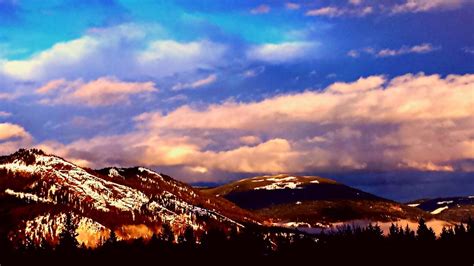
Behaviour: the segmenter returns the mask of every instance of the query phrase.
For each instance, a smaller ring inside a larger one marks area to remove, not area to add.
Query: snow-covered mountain
[[[31,149],[29,150],[20,150],[12,155],[0,157],[0,218],[3,222],[1,231],[6,231],[12,241],[22,241],[27,237],[35,241],[47,240],[51,242],[55,242],[64,222],[66,212],[72,212],[74,221],[78,224],[79,241],[93,247],[109,235],[111,229],[115,230],[119,238],[126,239],[140,237],[149,237],[154,233],[158,232],[163,224],[170,224],[177,234],[190,225],[198,234],[213,226],[224,228],[243,227],[247,223],[255,223],[259,218],[223,199],[208,196],[190,186],[143,167],[129,168],[108,168],[96,171],[82,168],[59,157],[46,154],[40,150]]]
[[[298,176],[283,174],[271,176],[261,176],[245,179],[218,187],[204,190],[204,192],[217,197],[223,197],[233,202],[240,207],[251,210],[265,218],[270,219],[276,224],[292,227],[324,227],[334,223],[356,220],[378,221],[382,222],[397,221],[402,219],[415,221],[421,217],[430,218],[430,214],[419,209],[406,206],[342,184],[330,179],[313,176]]]

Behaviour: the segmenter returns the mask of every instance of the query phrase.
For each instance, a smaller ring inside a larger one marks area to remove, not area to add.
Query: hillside
[[[465,222],[468,217],[474,218],[474,196],[467,196],[465,197],[452,197],[446,198],[424,199],[413,201],[406,204],[409,206],[416,207],[422,210],[429,212],[437,218],[443,220],[458,222]]]
[[[101,239],[108,237],[111,228],[115,231],[120,239],[130,239],[140,237],[149,237],[154,233],[160,231],[163,224],[169,224],[177,235],[190,225],[197,235],[211,227],[226,229],[245,226],[246,223],[254,223],[258,218],[254,215],[221,198],[210,197],[191,187],[166,176],[142,167],[138,167],[126,169],[110,168],[97,171],[82,168],[56,156],[46,154],[40,150],[32,149],[30,150],[20,150],[12,155],[0,157],[0,215],[3,222],[0,231],[8,236],[11,241],[22,242],[27,238],[37,242],[44,239],[52,243],[56,242],[67,212],[72,212],[74,221],[78,224],[79,241],[89,246],[94,246],[100,243]]]
[[[272,220],[276,223],[289,226],[313,227],[324,226],[330,223],[355,220],[388,221],[396,221],[400,219],[416,220],[420,217],[430,218],[430,215],[419,209],[403,205],[342,184],[330,179],[313,176],[295,176],[283,174],[272,176],[260,176],[241,180],[214,188],[204,189],[203,192],[219,197],[224,197],[239,206],[253,211],[257,214]]]

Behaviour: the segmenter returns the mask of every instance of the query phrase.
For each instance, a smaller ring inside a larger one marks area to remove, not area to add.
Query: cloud
[[[352,0],[348,0],[346,4],[327,6],[320,7],[312,9],[306,11],[306,16],[317,16],[333,18],[340,17],[364,17],[368,15],[378,13],[387,15],[391,15],[409,13],[415,13],[445,10],[450,10],[457,9],[470,2],[467,0],[404,0],[403,3],[391,3],[377,4],[373,1]]]
[[[284,63],[297,61],[314,57],[314,51],[317,46],[317,44],[313,42],[283,42],[285,43],[274,44],[270,43],[251,47],[247,52],[247,58],[251,60],[261,61],[274,64]]]
[[[72,80],[81,78],[87,80],[97,79],[103,76],[115,76],[122,79],[162,78],[185,73],[189,74],[204,69],[213,69],[221,64],[227,49],[225,45],[205,40],[182,42],[169,39],[163,39],[160,34],[155,33],[152,26],[146,25],[125,24],[109,28],[90,29],[84,36],[76,39],[55,44],[50,48],[21,60],[6,60],[0,61],[0,73],[16,80],[43,82],[55,79],[65,79]]]
[[[0,141],[2,141],[17,137],[22,138],[29,136],[29,135],[24,128],[18,125],[9,123],[0,123]]]
[[[465,53],[469,54],[474,55],[474,47],[464,47],[463,50]]]
[[[383,49],[377,52],[376,56],[381,57],[386,57],[395,56],[413,53],[418,54],[423,54],[428,53],[441,49],[437,47],[433,47],[432,44],[426,43],[422,43],[424,44],[416,45],[411,47],[407,46],[402,47],[397,50],[389,49]]]
[[[63,79],[57,80],[52,80],[36,90],[36,93],[43,97],[40,102],[44,104],[55,105],[73,104],[80,105],[85,105],[93,107],[101,106],[105,106],[128,102],[131,95],[155,92],[158,90],[153,82],[124,82],[112,77],[103,77],[93,81],[85,82],[80,79],[72,81],[68,81]]]
[[[353,50],[348,51],[347,55],[350,57],[355,58],[359,57],[360,56],[360,52],[356,50],[352,49]]]
[[[296,10],[300,9],[301,5],[297,3],[291,2],[287,2],[285,5],[286,9],[291,10]]]
[[[353,5],[358,5],[362,4],[363,1],[361,0],[349,0],[348,2]]]
[[[194,89],[209,85],[213,83],[217,80],[217,75],[215,74],[210,74],[210,75],[202,79],[197,80],[191,83],[179,83],[173,86],[172,89],[173,91],[177,91],[185,89]]]
[[[0,123],[0,154],[7,154],[13,152],[19,148],[28,146],[32,145],[33,139],[31,135],[21,126],[16,124],[8,123]]]
[[[158,40],[150,43],[146,50],[139,52],[138,57],[139,67],[147,73],[146,69],[152,69],[156,74],[149,73],[153,76],[169,76],[178,73],[185,73],[200,69],[213,69],[221,64],[223,55],[224,55],[227,49],[223,44],[216,43],[206,40],[181,43],[170,40]]]
[[[9,93],[1,92],[0,95],[0,100],[11,100],[16,98],[18,96],[13,93]]]
[[[49,49],[31,57],[30,59],[24,60],[18,60],[6,61],[1,64],[0,68],[5,74],[18,79],[37,79],[46,75],[49,69],[64,66],[71,66],[80,63],[84,57],[93,53],[99,44],[98,41],[88,36],[68,42],[58,43]]]
[[[323,16],[334,17],[343,15],[344,13],[342,10],[336,7],[323,7],[321,8],[315,9],[307,11],[306,14],[308,16]]]
[[[366,47],[362,49],[354,49],[350,50],[347,54],[349,57],[356,58],[360,57],[363,54],[367,54],[372,55],[376,57],[391,57],[409,54],[424,54],[433,52],[441,49],[440,47],[436,47],[429,43],[423,43],[418,45],[410,46],[402,46],[401,48],[395,49],[384,48],[384,49],[377,50],[371,47]]]
[[[123,165],[145,165],[151,167],[172,167],[186,179],[204,177],[215,180],[223,177],[215,173],[230,172],[262,173],[279,172],[346,171],[359,169],[380,170],[412,169],[426,171],[466,171],[465,162],[474,159],[474,108],[474,90],[474,74],[439,76],[439,75],[405,74],[388,80],[385,76],[371,76],[351,82],[336,82],[321,91],[311,91],[275,96],[256,102],[235,102],[231,101],[210,105],[206,108],[195,108],[185,105],[165,114],[159,111],[144,113],[135,118],[135,132],[110,136],[101,136],[78,140],[68,144],[46,142],[40,144],[61,155],[95,167],[114,164]]]
[[[261,143],[261,139],[257,136],[247,135],[248,136],[243,136],[239,138],[239,141],[244,144],[249,145],[254,145],[260,143]]]
[[[10,112],[0,111],[0,117],[8,117],[12,115]]]
[[[255,15],[258,14],[265,14],[270,12],[271,8],[267,5],[260,5],[250,10],[250,13]]]
[[[454,170],[452,166],[448,165],[437,165],[431,162],[422,163],[411,161],[405,161],[399,164],[399,168],[412,169],[423,171],[438,171],[453,172]]]
[[[265,72],[265,67],[263,66],[259,66],[254,68],[248,69],[242,73],[242,76],[246,78],[252,78],[257,76]]]
[[[315,9],[309,10],[306,12],[306,16],[323,16],[333,18],[335,17],[348,16],[363,17],[372,13],[374,12],[373,7],[369,6],[361,7],[356,7],[358,8],[352,7],[348,8],[344,7],[326,6],[328,7],[323,7]]]
[[[386,81],[383,76],[373,76],[366,78],[361,78],[356,81],[351,83],[339,82],[334,83],[325,90],[328,92],[345,94],[346,93],[358,93],[364,91],[368,91],[376,89],[381,87]]]
[[[469,1],[463,0],[406,0],[404,3],[395,5],[391,8],[392,13],[405,13],[409,12],[414,13],[425,12],[434,10],[453,9],[460,8],[464,4]]]

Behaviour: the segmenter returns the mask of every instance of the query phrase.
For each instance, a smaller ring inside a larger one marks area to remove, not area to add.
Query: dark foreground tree
[[[73,220],[72,215],[71,213],[66,213],[66,214],[63,231],[59,234],[59,239],[58,250],[69,251],[73,251],[77,248],[79,244],[76,238],[77,238],[78,234],[76,230],[77,230],[77,226]]]
[[[420,218],[417,231],[417,236],[418,240],[423,241],[432,241],[436,240],[436,236],[432,228],[428,228],[424,219],[422,218]]]

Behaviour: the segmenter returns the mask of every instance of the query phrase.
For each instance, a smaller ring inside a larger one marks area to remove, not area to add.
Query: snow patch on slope
[[[438,214],[449,208],[448,206],[446,206],[438,208],[431,212],[431,214]]]
[[[40,197],[34,194],[28,193],[19,192],[15,192],[15,191],[10,189],[6,189],[5,192],[5,194],[24,200],[36,202],[49,203],[54,203],[51,199]]]
[[[59,234],[64,230],[64,226],[66,219],[66,214],[62,213],[54,215],[49,214],[41,215],[25,222],[24,232],[30,239],[36,243],[39,243],[43,239],[48,239],[57,244]],[[72,219],[77,226],[77,230],[78,235],[77,239],[80,244],[84,244],[88,247],[96,247],[100,242],[102,237],[107,237],[110,231],[110,230],[101,224],[87,217],[84,217],[73,214]]]
[[[51,173],[45,177],[54,183],[56,188],[49,192],[54,193],[62,188],[70,190],[82,201],[89,200],[93,200],[92,204],[95,209],[106,212],[110,211],[111,206],[123,211],[129,211],[138,210],[141,206],[150,200],[141,192],[126,186],[104,180],[89,173],[73,164],[54,156],[35,155],[36,160],[36,164],[26,165],[22,160],[16,160],[12,163],[0,165],[0,168],[5,168],[11,171],[24,172],[41,175],[45,173]]]
[[[443,201],[437,202],[438,205],[451,204],[455,201],[451,200],[448,200],[450,201]]]
[[[288,189],[302,189],[301,187],[297,187],[303,183],[300,182],[277,182],[267,185],[253,188],[255,189],[253,190],[269,190]]]

